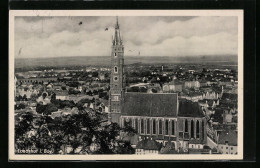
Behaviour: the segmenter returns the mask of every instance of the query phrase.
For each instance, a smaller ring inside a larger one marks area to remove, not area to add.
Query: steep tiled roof
[[[229,131],[224,131],[220,132],[218,142],[218,144],[224,144],[228,143],[228,145],[235,146],[237,145],[237,133],[235,131],[231,131],[231,130]]]
[[[122,115],[135,116],[140,116],[161,117],[176,117],[177,115],[177,98],[178,100],[177,94],[171,93],[164,94],[160,94],[156,93],[157,94],[137,93],[126,93],[124,97],[122,112]]]
[[[203,144],[203,140],[201,139],[190,139],[189,142],[189,144]]]
[[[202,110],[198,103],[199,102],[194,102],[186,100],[183,100],[179,101],[179,111],[178,116],[185,117],[203,117],[204,115]]]
[[[154,140],[149,139],[145,139],[139,142],[138,143],[136,147],[136,149],[152,150],[160,150],[161,146],[160,143],[159,143]]]
[[[222,99],[226,99],[235,100],[237,99],[237,94],[225,93],[223,93],[222,98]]]
[[[169,140],[166,145],[167,146],[162,147],[160,151],[161,154],[169,154],[176,153],[175,150],[175,146],[173,142],[172,144]]]

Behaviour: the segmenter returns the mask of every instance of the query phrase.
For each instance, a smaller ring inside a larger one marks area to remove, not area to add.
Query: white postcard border
[[[9,13],[9,161],[28,160],[100,160],[239,160],[243,159],[243,89],[243,42],[243,30],[244,22],[243,17],[244,13],[243,10],[10,10]],[[31,155],[15,154],[14,144],[14,110],[10,110],[14,108],[14,36],[14,20],[15,16],[237,16],[238,18],[238,154],[236,155],[217,154],[211,155],[207,154],[199,155],[186,154],[158,155]]]

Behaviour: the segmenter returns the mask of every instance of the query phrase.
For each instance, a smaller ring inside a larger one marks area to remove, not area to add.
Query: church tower
[[[109,110],[110,114],[109,119],[112,122],[118,123],[119,124],[121,113],[123,96],[124,92],[125,85],[124,70],[124,59],[123,57],[124,53],[124,49],[123,42],[120,35],[120,30],[118,21],[117,17],[115,28],[115,34],[113,38],[112,37],[112,42],[111,63],[111,73],[110,82],[109,103]]]

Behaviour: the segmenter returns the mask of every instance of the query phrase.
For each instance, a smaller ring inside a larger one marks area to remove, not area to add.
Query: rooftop
[[[183,100],[179,101],[179,111],[178,116],[185,117],[203,117],[204,115],[202,110],[198,103],[199,102],[194,102],[186,100]]]
[[[125,93],[123,104],[122,115],[133,116],[140,116],[161,117],[177,117],[177,100],[178,98],[177,94],[173,93],[155,93],[157,94],[151,93]]]
[[[231,130],[226,130],[228,131],[221,131],[219,135],[218,144],[226,144],[226,143],[231,146],[237,146],[237,134],[236,132]]]
[[[139,144],[136,145],[136,149],[152,150],[160,150],[161,146],[160,143],[156,142],[155,140],[149,139],[145,139],[143,140],[137,143]]]

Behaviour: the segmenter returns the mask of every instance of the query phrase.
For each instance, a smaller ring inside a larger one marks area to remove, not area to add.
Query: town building
[[[198,81],[185,81],[184,86],[186,88],[193,88],[197,89],[200,88],[200,82]]]
[[[162,145],[158,142],[153,139],[147,138],[144,139],[138,142],[137,146],[136,144],[135,153],[137,155],[154,155],[159,154],[159,152],[161,148]]]
[[[163,85],[163,92],[182,92],[182,89],[183,83],[182,83],[179,81],[175,79],[170,82]]]
[[[219,133],[218,138],[218,149],[220,153],[225,154],[237,154],[237,133],[235,131],[229,130],[227,131],[223,131]]]

